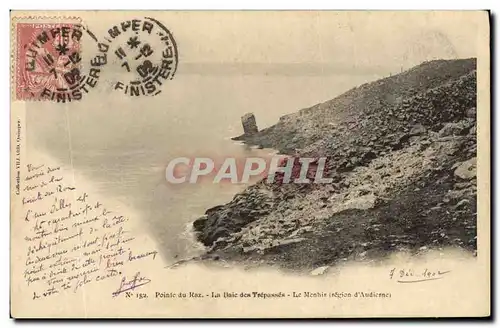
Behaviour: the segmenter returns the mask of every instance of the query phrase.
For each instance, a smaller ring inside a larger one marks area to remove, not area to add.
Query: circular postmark
[[[119,66],[118,74],[115,74],[116,81],[112,81],[114,90],[133,97],[146,96],[154,96],[161,93],[164,82],[173,79],[178,65],[178,55],[177,46],[172,34],[162,23],[153,18],[146,17],[142,19],[135,19],[123,21],[109,28],[102,42],[109,47],[110,60]]]
[[[81,61],[81,40],[83,33],[77,24],[67,23],[17,23],[17,37],[18,47],[17,51],[16,88],[16,98],[22,100],[36,100],[49,99],[63,101],[79,100],[82,95],[73,87],[79,75],[79,68]]]

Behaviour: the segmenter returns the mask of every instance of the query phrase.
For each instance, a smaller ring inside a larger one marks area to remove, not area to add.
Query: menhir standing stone
[[[250,135],[254,134],[258,132],[258,128],[257,126],[255,117],[253,113],[248,113],[241,117],[244,133],[246,135]]]

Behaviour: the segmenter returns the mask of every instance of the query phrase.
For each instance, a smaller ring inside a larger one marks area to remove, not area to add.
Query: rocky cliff
[[[283,117],[277,124],[250,136],[235,137],[249,144],[278,149],[281,153],[295,156],[328,157],[327,170],[333,179],[332,184],[271,184],[261,181],[235,196],[231,202],[208,210],[205,215],[193,223],[200,241],[210,248],[210,257],[253,263],[276,263],[285,267],[312,268],[349,260],[370,260],[386,256],[393,251],[419,252],[434,248],[455,247],[476,251],[476,63],[475,59],[428,61],[403,73],[357,87],[332,100]]]

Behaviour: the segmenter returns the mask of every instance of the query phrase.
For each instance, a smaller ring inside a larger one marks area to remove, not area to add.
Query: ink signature
[[[389,275],[390,280],[395,276],[398,283],[415,283],[442,279],[447,274],[451,272],[451,270],[447,271],[435,270],[431,270],[427,268],[423,270],[416,270],[409,268],[401,268],[403,269],[391,268]]]
[[[147,278],[143,277],[140,276],[140,272],[137,272],[131,280],[127,281],[127,277],[123,277],[120,283],[120,286],[117,291],[116,291],[112,293],[113,297],[117,296],[124,292],[133,290],[138,287],[145,285],[151,282],[151,280]]]

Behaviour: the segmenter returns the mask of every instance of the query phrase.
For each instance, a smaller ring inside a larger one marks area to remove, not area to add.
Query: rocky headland
[[[288,156],[328,157],[327,172],[334,182],[327,184],[284,184],[262,180],[236,195],[229,203],[211,208],[193,224],[198,238],[209,249],[204,259],[260,265],[278,265],[285,268],[311,270],[346,261],[374,261],[385,257],[396,250],[415,253],[454,247],[476,252],[476,59],[428,61],[402,73],[356,87],[331,100],[283,117],[277,124],[256,133],[233,138],[263,148],[273,148]]]

